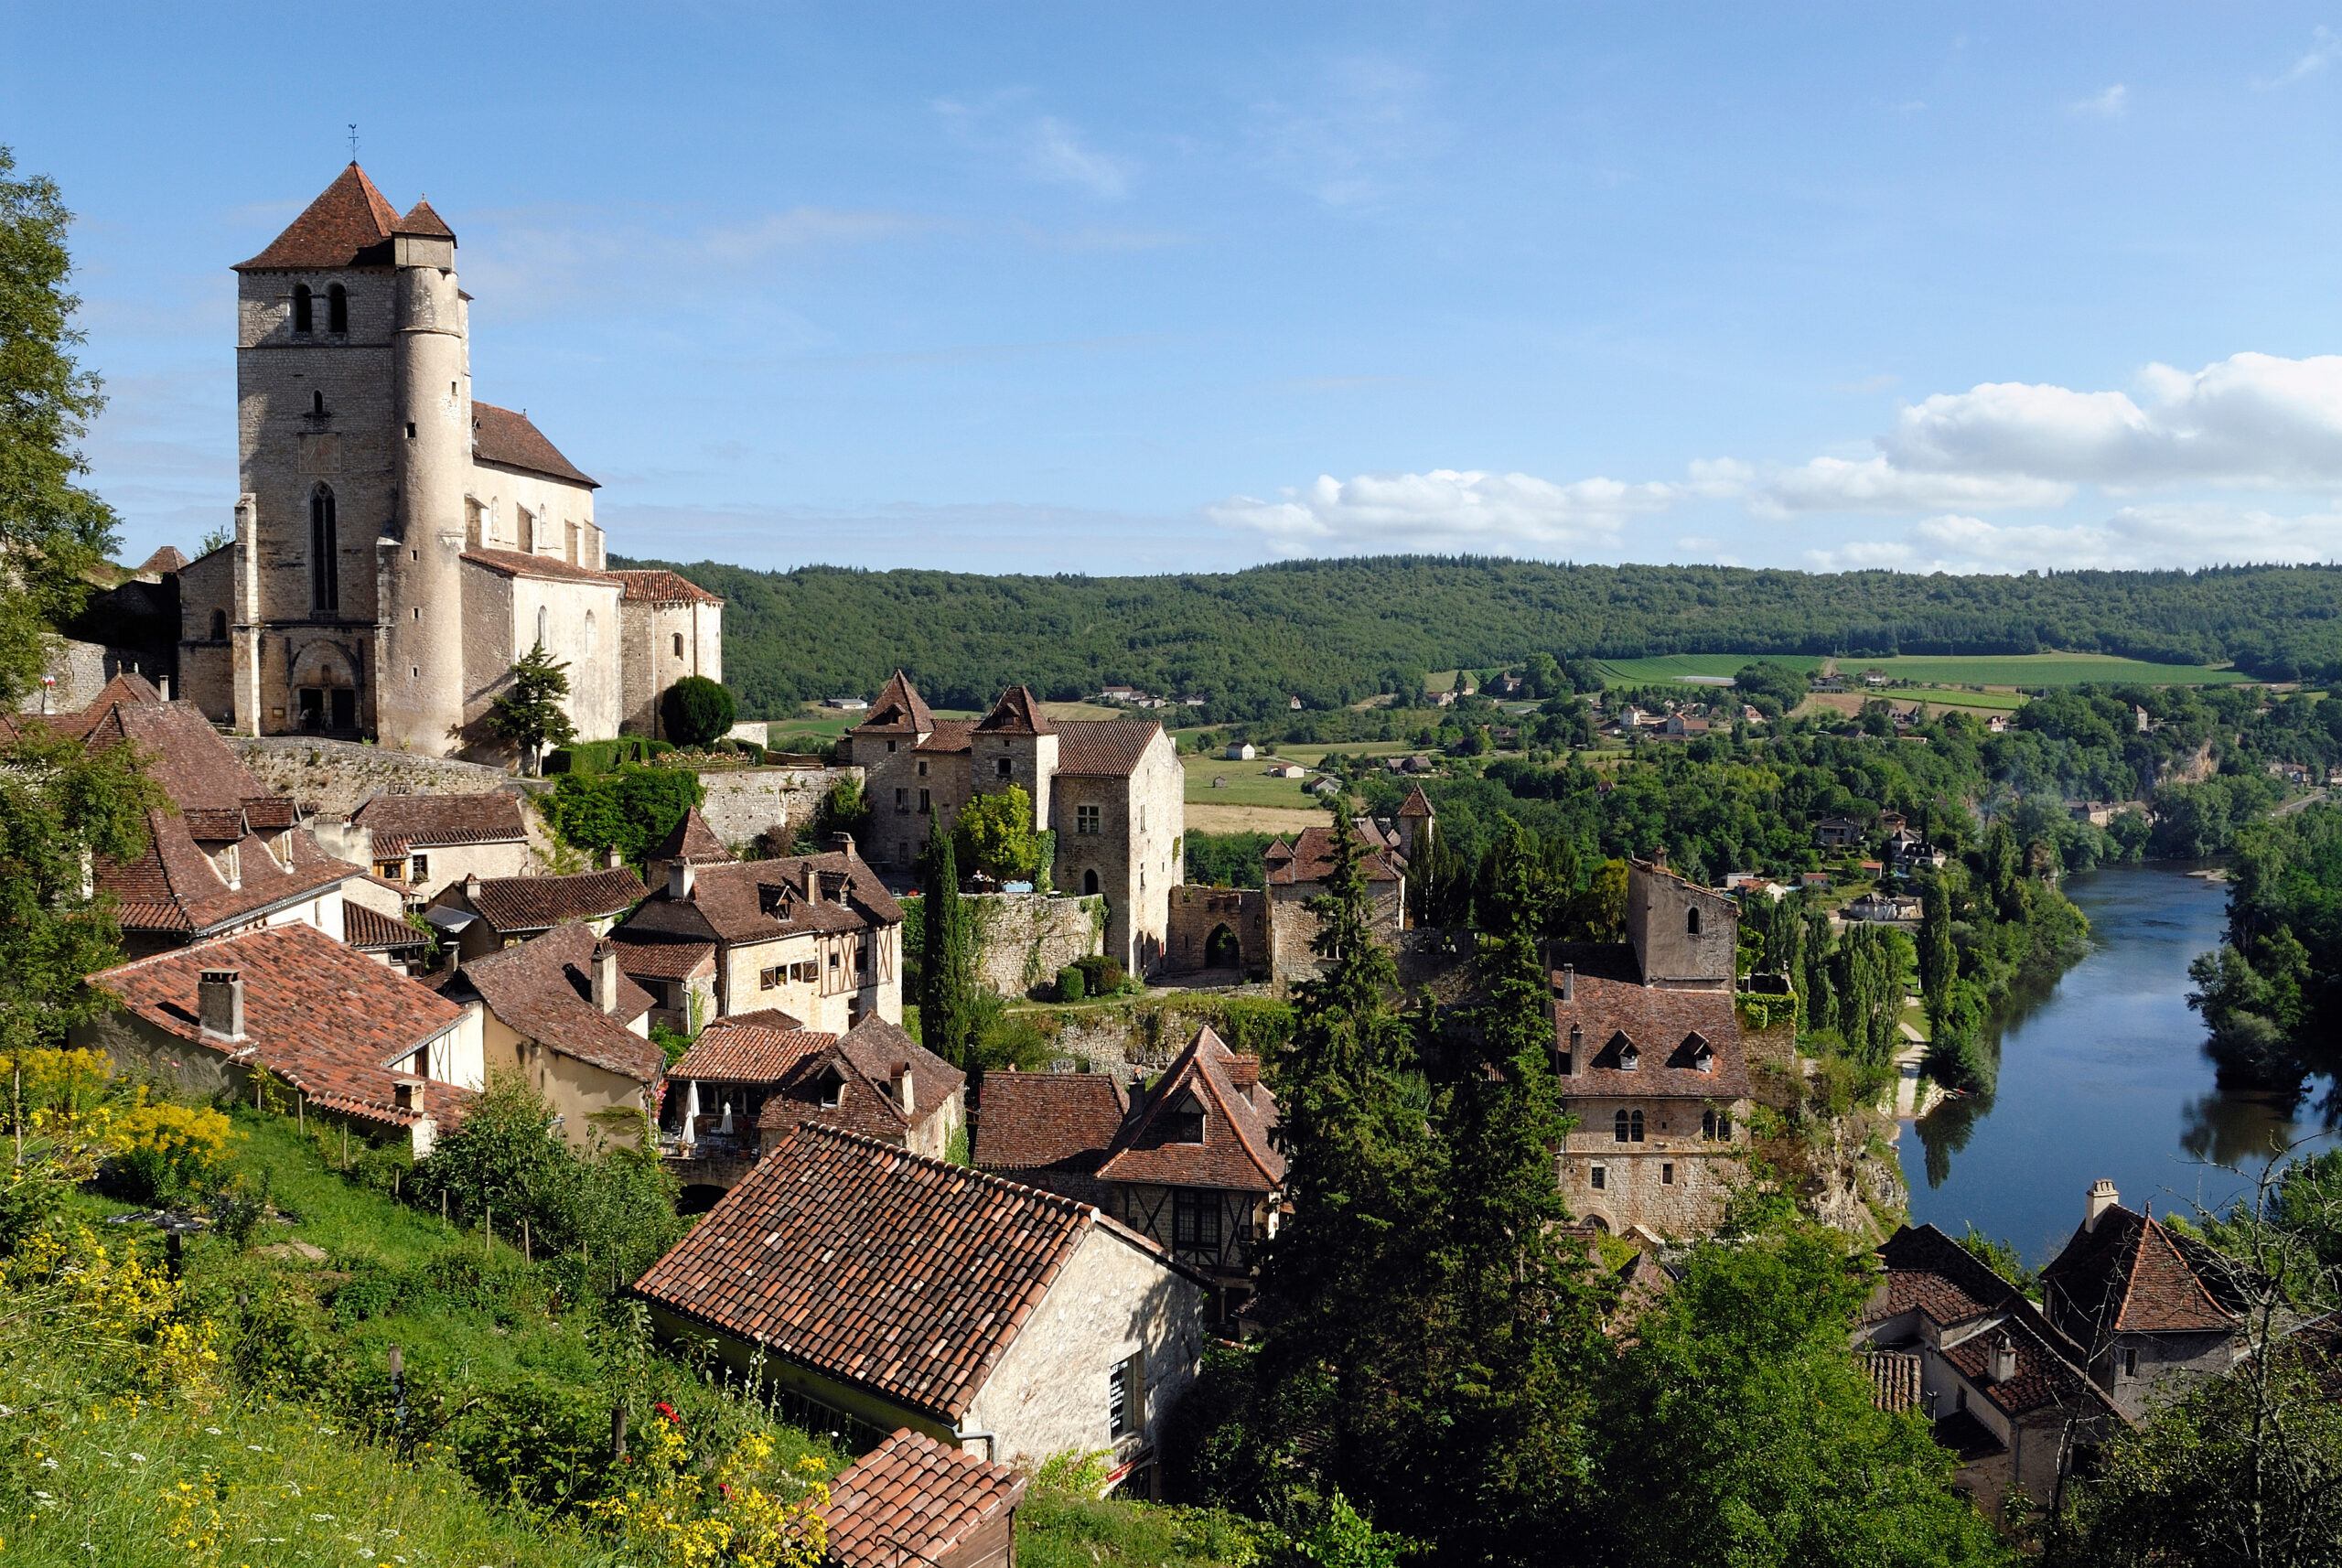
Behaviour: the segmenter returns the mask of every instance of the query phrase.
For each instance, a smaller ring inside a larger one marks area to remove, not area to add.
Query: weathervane
[[[357,124],[349,122],[348,125],[350,146],[350,160],[354,165],[357,161],[357,156],[359,140]]]

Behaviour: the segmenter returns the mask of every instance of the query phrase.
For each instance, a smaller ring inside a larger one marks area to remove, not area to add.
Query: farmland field
[[[1216,755],[1181,757],[1186,772],[1186,799],[1188,802],[1314,810],[1317,802],[1303,789],[1307,780],[1273,778],[1265,772],[1270,764],[1265,757],[1250,761],[1233,761]],[[1215,777],[1225,780],[1220,788],[1212,787]]]
[[[2203,666],[2167,665],[2103,655],[2071,653],[2048,653],[2025,656],[1925,656],[1837,660],[1838,672],[1855,679],[1864,671],[1879,670],[1895,679],[1942,685],[2053,686],[2125,682],[2162,685],[2237,683],[2251,678],[2237,671]],[[1810,673],[1827,661],[1819,656],[1715,653],[1601,661],[1601,669],[1616,683],[1663,682],[1691,676],[1729,676],[1753,659],[1761,658]]]

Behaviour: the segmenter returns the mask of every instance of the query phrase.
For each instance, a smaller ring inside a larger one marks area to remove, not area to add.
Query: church
[[[683,675],[721,681],[721,599],[669,571],[609,571],[593,503],[596,486],[521,412],[475,400],[468,352],[468,295],[457,285],[455,233],[424,199],[401,215],[353,161],[267,248],[237,266],[239,495],[231,540],[179,569],[178,693],[238,735],[309,734],[489,761],[510,754],[483,724],[514,662],[540,645],[568,666],[568,713],[581,740],[659,733],[659,698]]]

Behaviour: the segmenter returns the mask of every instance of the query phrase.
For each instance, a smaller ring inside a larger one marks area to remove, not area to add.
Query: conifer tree
[[[922,965],[920,996],[920,1027],[923,1046],[956,1066],[966,1066],[976,1018],[972,989],[973,954],[969,916],[962,900],[951,834],[937,833],[929,848],[927,893],[922,902]]]
[[[509,687],[492,701],[486,722],[490,731],[517,746],[532,775],[540,771],[544,748],[565,745],[575,736],[575,726],[560,703],[570,693],[566,662],[554,660],[541,641],[511,665]]]

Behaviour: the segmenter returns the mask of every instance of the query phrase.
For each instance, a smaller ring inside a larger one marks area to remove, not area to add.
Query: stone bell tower
[[[376,711],[381,741],[437,757],[457,750],[465,691],[461,560],[466,542],[465,493],[471,464],[471,413],[465,302],[454,269],[455,236],[424,202],[419,201],[392,232],[397,311],[392,382],[398,480],[392,522],[378,542],[381,683]]]

